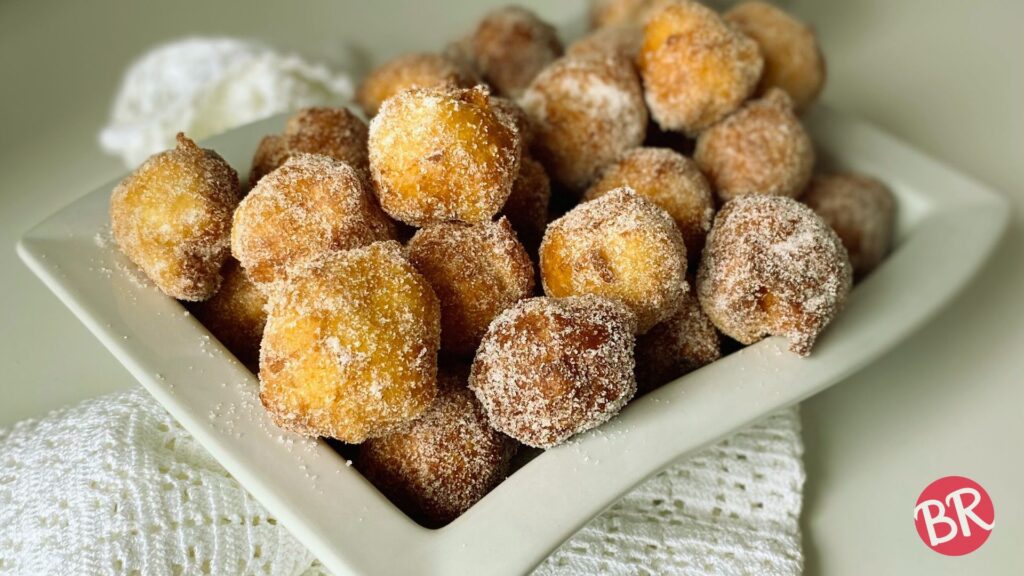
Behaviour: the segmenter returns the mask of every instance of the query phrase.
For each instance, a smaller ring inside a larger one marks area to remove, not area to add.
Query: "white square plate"
[[[808,359],[787,352],[785,342],[775,337],[746,348],[636,400],[610,423],[533,459],[457,520],[437,531],[421,527],[398,510],[324,442],[307,441],[281,431],[270,422],[256,397],[258,382],[178,302],[161,294],[107,241],[108,199],[114,182],[88,194],[29,231],[17,247],[22,259],[192,435],[336,574],[520,574],[528,571],[575,531],[636,484],[676,460],[770,412],[803,399],[844,378],[896,344],[945,305],[974,274],[997,242],[1008,222],[1008,203],[985,187],[928,158],[872,127],[821,107],[807,119],[825,162],[877,176],[896,192],[899,210],[897,248],[881,267],[856,287],[843,314],[824,334]],[[206,142],[243,173],[261,136],[281,129],[284,119],[279,117],[237,129]]]

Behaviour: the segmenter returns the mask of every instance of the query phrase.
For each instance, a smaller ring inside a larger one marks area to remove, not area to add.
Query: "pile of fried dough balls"
[[[796,354],[808,355],[817,338],[842,308],[853,283],[880,263],[892,245],[895,205],[888,188],[865,174],[814,172],[815,148],[798,115],[813,104],[825,79],[824,63],[813,30],[787,13],[759,0],[740,4],[723,15],[693,0],[600,0],[593,6],[593,31],[565,49],[553,28],[525,9],[509,6],[487,14],[473,32],[436,53],[410,54],[382,64],[364,80],[356,98],[364,116],[345,108],[311,108],[294,113],[281,134],[267,135],[256,148],[245,193],[235,171],[218,155],[179,135],[177,148],[153,155],[115,188],[110,206],[113,233],[121,250],[166,294],[182,301],[242,361],[258,370],[261,401],[277,425],[288,430],[359,445],[355,465],[396,503],[426,525],[444,525],[469,508],[505,477],[518,445],[551,448],[610,419],[635,396],[718,359],[723,349],[782,335]]]

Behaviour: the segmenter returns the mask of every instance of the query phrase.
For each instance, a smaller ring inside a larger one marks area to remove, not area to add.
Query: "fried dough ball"
[[[612,27],[626,25],[643,25],[651,14],[669,1],[667,0],[592,0],[591,5],[591,26],[595,28]]]
[[[427,526],[436,527],[449,523],[476,503],[508,475],[510,460],[516,449],[516,442],[491,428],[484,410],[472,392],[466,388],[466,378],[443,373],[438,376],[439,394],[432,407],[407,429],[369,440],[360,446],[356,462],[358,470],[399,507]]]
[[[793,99],[796,110],[801,111],[807,109],[816,99],[822,90],[826,76],[825,62],[814,31],[808,26],[784,11],[770,4],[754,0],[735,6],[724,15],[725,20],[732,23],[758,43],[765,61],[764,68],[758,91],[762,93],[773,87],[786,91]]]
[[[799,120],[793,112],[790,98],[782,90],[772,89],[760,100],[751,101],[738,111],[700,135],[694,158],[723,202],[739,196],[755,194],[796,197],[804,190],[812,174],[815,158],[813,143]]]
[[[512,191],[501,212],[508,219],[520,240],[529,253],[535,254],[543,237],[547,224],[551,190],[550,182],[546,172],[540,163],[528,157],[522,157],[519,174],[513,186]]]
[[[390,240],[343,252],[333,252],[290,269],[288,280],[274,284],[269,296],[268,319],[263,337],[260,361],[260,399],[278,426],[308,436],[325,436],[353,444],[389,433],[419,417],[433,402],[436,392],[437,354],[440,334],[439,301],[426,281],[404,257],[399,244]]]
[[[600,177],[585,193],[585,200],[593,200],[614,189],[628,187],[668,212],[678,226],[682,234],[688,255],[695,261],[703,246],[706,235],[710,229],[714,213],[714,201],[711,188],[693,160],[667,148],[645,148],[632,149],[621,160],[607,168]]]
[[[656,324],[668,319],[676,312],[687,289],[685,278],[687,266],[686,250],[680,231],[668,213],[628,188],[619,188],[591,201],[583,203],[549,225],[540,248],[540,271],[545,294],[556,297],[586,294],[592,294],[618,299],[636,315],[638,333],[644,333]]]
[[[241,362],[253,370],[258,366],[260,345],[267,317],[265,308],[267,300],[265,296],[247,276],[237,260],[229,259],[222,273],[224,280],[218,292],[211,298],[193,307],[192,311],[198,320]]]
[[[694,0],[675,0],[666,3],[647,20],[639,62],[640,72],[644,82],[645,96],[652,116],[663,129],[680,131],[692,137],[719,121],[735,110],[753,93],[762,72],[763,59],[756,43],[722,19],[716,12]]]
[[[176,148],[153,155],[114,188],[109,207],[113,235],[121,251],[147,275],[161,291],[174,298],[187,301],[202,301],[212,296],[221,284],[220,270],[229,256],[232,213],[241,197],[238,175],[215,151],[200,148],[183,134],[178,133]]]
[[[496,111],[485,88],[478,87],[471,89],[433,90],[415,89],[403,92],[387,100],[371,123],[369,141],[371,172],[382,207],[391,216],[405,223],[420,226],[433,222],[456,220],[473,223],[488,220],[499,211],[509,195],[518,171],[521,152],[518,131],[505,114]]]
[[[701,309],[695,293],[689,292],[683,296],[680,310],[669,319],[655,326],[645,334],[637,338],[635,353],[638,388],[640,392],[649,391],[721,358],[721,343],[719,335],[714,325]]]
[[[317,259],[330,252],[341,251],[396,237],[394,226],[379,208],[357,172],[347,164],[321,155],[299,154],[288,159],[282,167],[263,178],[241,203],[235,213],[231,239],[232,254],[239,260],[252,280],[260,285],[283,279],[287,268],[305,261]]]
[[[299,153],[319,154],[345,162],[367,177],[369,173],[367,146],[368,127],[365,122],[345,108],[314,107],[300,110],[291,116],[287,122],[283,134],[266,136],[261,141],[254,155],[249,181],[251,186],[255,186],[263,176],[279,167],[292,156]]]
[[[630,62],[635,62],[639,55],[643,40],[643,28],[637,25],[615,25],[596,29],[569,46],[566,53],[571,56],[580,56],[597,57],[616,56],[624,58]]]
[[[484,78],[499,94],[515,98],[519,96],[542,69],[562,55],[563,48],[553,27],[539,19],[533,12],[518,6],[507,6],[490,12],[482,20],[471,37],[470,44],[476,66]]]
[[[582,57],[568,56],[557,61],[539,74],[519,101],[533,121],[536,132],[535,150],[537,159],[544,164],[552,178],[577,194],[581,193],[603,168],[643,141],[647,123],[647,113],[639,80],[631,64],[622,58],[610,57]]]
[[[369,118],[375,116],[384,101],[406,90],[414,88],[441,88],[450,87],[469,88],[477,84],[477,78],[466,66],[446,56],[428,53],[413,53],[400,56],[385,63],[375,69],[365,78],[357,91],[356,100]]]
[[[634,324],[632,315],[619,301],[588,295],[564,298],[538,297],[524,300],[503,313],[491,324],[472,365],[469,386],[483,405],[492,426],[524,444],[541,448],[556,446],[576,434],[595,427],[613,417],[635,395],[636,385],[633,369]]]
[[[850,173],[838,173],[815,177],[801,199],[829,224],[842,241],[848,252],[855,276],[861,279],[873,270],[889,252],[894,234],[896,203],[891,191],[882,183],[871,177]]]
[[[495,316],[516,302],[531,295],[534,287],[534,266],[505,217],[496,222],[489,221],[473,225],[455,222],[433,224],[419,230],[408,243],[407,250],[410,261],[432,286],[441,303],[441,350],[460,355],[471,355],[476,349],[488,326]]]
[[[705,247],[697,278],[697,292],[703,310],[720,331],[743,344],[751,344],[770,334],[788,337],[790,350],[802,356],[808,356],[817,337],[843,307],[852,284],[852,268],[845,249],[836,233],[806,205],[787,197],[755,195],[737,198],[726,203],[717,215]]]

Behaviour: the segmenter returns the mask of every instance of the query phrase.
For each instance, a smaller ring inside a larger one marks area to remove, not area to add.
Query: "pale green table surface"
[[[872,367],[803,404],[808,479],[803,521],[808,574],[1024,574],[1024,447],[1024,233],[1020,214],[1024,201],[1024,59],[1024,2],[997,0],[934,2],[927,0],[797,1],[786,5],[817,26],[828,58],[830,81],[824,98],[836,106],[860,115],[1011,196],[1014,213],[1008,237],[975,283],[941,316]],[[361,2],[241,3],[184,1],[160,3],[101,0],[85,3],[56,3],[9,0],[0,3],[0,324],[0,426],[134,383],[130,376],[17,260],[13,246],[23,231],[53,211],[123,171],[119,161],[101,154],[95,136],[105,119],[120,73],[133,56],[154,43],[188,34],[228,34],[260,38],[278,46],[337,60],[351,44],[381,57],[438,46],[471,24],[492,2]],[[968,475],[985,486],[995,502],[996,527],[988,543],[970,556],[950,559],[931,552],[918,540],[911,515],[919,491],[932,480],[948,474]],[[583,1],[543,2],[524,2],[549,19],[566,21],[583,9]]]

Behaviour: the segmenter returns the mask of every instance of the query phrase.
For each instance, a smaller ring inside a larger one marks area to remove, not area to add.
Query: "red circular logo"
[[[934,481],[923,490],[918,499],[914,512],[915,526],[920,537],[928,547],[937,552],[949,556],[961,556],[974,551],[987,540],[994,526],[994,509],[992,501],[988,494],[979,484],[968,478],[959,476],[947,476]]]

